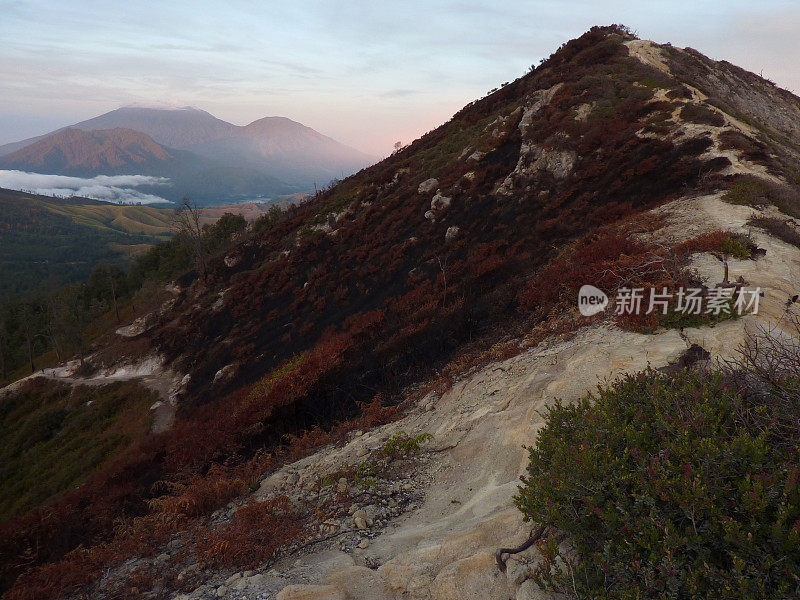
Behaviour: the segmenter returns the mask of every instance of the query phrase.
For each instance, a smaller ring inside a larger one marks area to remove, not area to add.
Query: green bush
[[[560,578],[541,571],[537,579],[582,598],[642,599],[647,598],[789,598],[800,594],[800,503],[797,425],[800,420],[797,379],[784,380],[781,390],[795,390],[791,401],[762,385],[743,385],[749,378],[683,371],[669,376],[651,370],[625,378],[572,406],[555,405],[547,414],[547,421],[530,453],[530,465],[515,501],[527,520],[550,525],[572,536],[578,558]]]

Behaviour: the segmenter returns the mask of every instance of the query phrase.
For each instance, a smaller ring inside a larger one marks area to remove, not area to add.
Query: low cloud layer
[[[102,175],[91,178],[87,178],[42,174],[12,170],[0,170],[0,187],[45,195],[64,197],[78,196],[122,204],[148,204],[169,202],[162,197],[135,189],[142,186],[161,186],[170,184],[168,178],[139,175],[126,175],[110,176]]]

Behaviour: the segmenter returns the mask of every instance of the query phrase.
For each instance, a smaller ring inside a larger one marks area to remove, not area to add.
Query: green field
[[[0,189],[0,300],[30,293],[85,279],[98,263],[107,262],[123,265],[155,243],[168,239],[172,234],[171,226],[174,210],[144,206],[122,206],[89,199],[75,198],[66,200],[4,189]]]

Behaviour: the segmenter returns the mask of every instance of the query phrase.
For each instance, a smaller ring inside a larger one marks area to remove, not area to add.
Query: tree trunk
[[[120,317],[119,313],[116,292],[114,278],[110,275],[110,286],[111,290],[113,307],[117,324],[121,323],[120,322]]]
[[[34,359],[32,339],[28,330],[26,330],[26,341],[28,353],[29,362],[31,373],[35,373],[36,369]]]

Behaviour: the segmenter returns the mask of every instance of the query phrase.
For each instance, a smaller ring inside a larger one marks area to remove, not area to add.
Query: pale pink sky
[[[780,86],[800,92],[800,5],[788,1],[694,0],[621,2],[588,0],[453,2],[408,0],[390,3],[361,0],[289,2],[179,0],[164,2],[133,0],[124,3],[93,0],[0,0],[0,144],[32,136],[129,104],[163,102],[195,106],[239,125],[269,115],[284,115],[374,155],[386,155],[396,140],[406,143],[447,120],[455,111],[499,84],[522,75],[530,65],[595,24],[625,23],[645,38],[696,48],[716,59],[725,59],[774,79]]]

